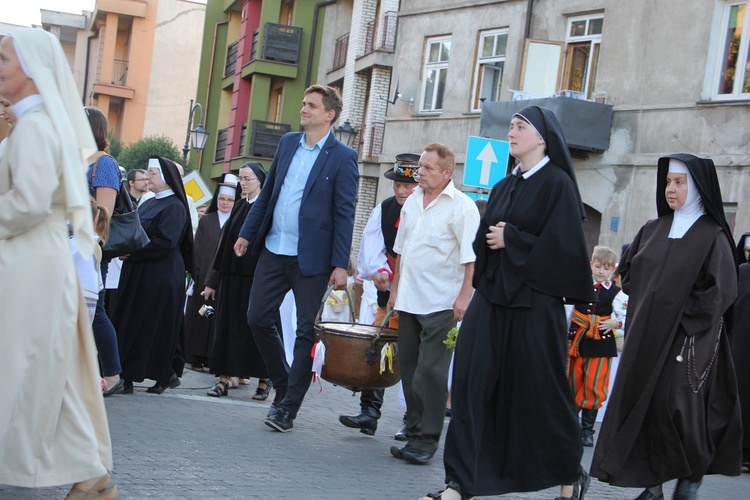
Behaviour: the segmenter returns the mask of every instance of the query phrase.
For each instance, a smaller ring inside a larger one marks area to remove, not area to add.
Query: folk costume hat
[[[417,184],[418,180],[419,163],[420,155],[409,153],[402,154],[396,155],[396,161],[393,168],[384,173],[384,177],[394,181]]]
[[[551,163],[564,170],[569,176],[573,182],[576,194],[580,207],[580,215],[582,220],[586,220],[586,214],[578,187],[574,170],[571,156],[559,122],[554,114],[551,110],[537,106],[527,106],[513,115],[514,117],[518,116],[533,126],[545,144],[547,156],[550,158]]]
[[[61,167],[61,179],[64,187],[65,207],[80,254],[86,259],[93,254],[94,244],[89,192],[85,176],[88,168],[88,158],[96,152],[97,148],[90,126],[83,109],[78,91],[65,55],[57,38],[48,32],[40,29],[26,28],[9,32],[8,36],[12,41],[22,69],[33,80],[49,116],[60,147],[60,155],[57,160]]]
[[[719,224],[728,240],[733,254],[735,254],[735,246],[732,234],[724,215],[723,202],[715,166],[711,159],[697,157],[691,154],[682,153],[669,155],[659,158],[657,166],[657,212],[660,217],[676,212],[669,207],[665,197],[666,187],[666,180],[668,172],[675,168],[675,163],[671,160],[677,160],[685,165],[688,173],[693,182],[688,188],[694,186],[700,196],[703,208],[706,214]],[[689,205],[687,199],[685,205]]]

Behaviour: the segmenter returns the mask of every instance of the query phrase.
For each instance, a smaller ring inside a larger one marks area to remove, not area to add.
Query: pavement
[[[263,424],[271,399],[260,403],[252,400],[257,380],[253,379],[250,385],[231,390],[226,398],[210,398],[205,395],[216,379],[211,374],[186,370],[181,386],[159,395],[146,394],[148,382],[137,385],[134,395],[117,395],[106,399],[114,452],[113,479],[119,490],[121,499],[278,499],[334,500],[343,499],[414,499],[443,487],[442,446],[428,466],[412,465],[392,457],[388,450],[393,445],[403,445],[392,439],[405,410],[398,404],[398,388],[387,389],[382,418],[375,436],[367,436],[338,423],[338,414],[358,412],[359,398],[347,390],[324,382],[312,385],[291,431],[283,434],[272,430]],[[750,499],[750,473],[738,477],[708,476],[699,492],[700,499]],[[0,499],[63,499],[71,485],[39,489],[26,489],[0,485]],[[640,490],[618,488],[593,480],[586,500],[615,500],[636,498]],[[560,493],[556,487],[545,491],[483,498],[552,500]],[[593,450],[586,447],[582,463],[589,466]],[[674,482],[665,485],[666,498],[671,498]]]

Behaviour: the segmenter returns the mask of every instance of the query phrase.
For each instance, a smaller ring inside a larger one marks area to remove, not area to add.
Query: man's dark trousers
[[[306,276],[300,272],[297,256],[289,256],[277,255],[264,248],[259,259],[251,291],[248,312],[248,323],[267,368],[275,390],[286,394],[278,406],[288,411],[291,417],[295,418],[311,382],[313,361],[311,352],[314,341],[314,322],[329,280],[330,274]],[[289,289],[293,290],[297,312],[297,328],[294,349],[294,359],[290,368],[286,360],[283,340],[276,326],[277,311]]]

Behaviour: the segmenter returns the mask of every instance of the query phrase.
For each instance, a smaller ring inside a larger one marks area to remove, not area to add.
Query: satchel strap
[[[98,158],[97,159],[94,163],[92,169],[91,182],[91,186],[95,191],[94,182],[94,181],[99,161],[104,157],[108,157],[112,158],[115,162],[116,164],[116,160],[110,155],[105,153]]]

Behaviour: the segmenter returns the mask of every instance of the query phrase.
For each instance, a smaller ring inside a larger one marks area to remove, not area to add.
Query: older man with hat
[[[373,209],[362,236],[358,258],[357,270],[361,279],[373,281],[377,290],[378,310],[376,314],[374,324],[381,325],[386,315],[385,309],[390,295],[390,285],[397,256],[393,248],[399,224],[401,208],[418,183],[417,178],[419,155],[408,153],[396,155],[395,166],[384,173],[384,177],[393,181],[394,196],[389,197]],[[358,428],[363,434],[374,435],[377,428],[377,422],[381,415],[380,409],[383,403],[384,389],[362,391],[360,401],[361,412],[357,415],[341,415],[338,420],[344,425],[351,428]],[[398,319],[395,317],[390,320],[390,327],[398,328]]]

